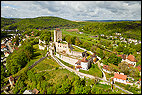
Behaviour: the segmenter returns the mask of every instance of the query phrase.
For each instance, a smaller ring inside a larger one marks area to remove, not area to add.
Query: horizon
[[[130,19],[132,20],[128,19],[125,20],[121,19],[103,19],[105,20],[101,19],[96,20],[94,19],[95,20],[91,19],[90,20],[84,19],[86,20],[70,20],[71,21],[142,21],[140,20],[136,20]],[[2,18],[12,19],[16,17],[14,17],[4,17]],[[38,16],[41,17],[57,17],[55,16]],[[17,18],[20,19],[27,19],[29,17],[25,18]],[[69,20],[65,18],[59,17],[60,18],[64,19]],[[39,18],[37,17],[31,17],[34,18]]]
[[[2,1],[1,4],[1,17],[8,18],[34,18],[42,16],[53,16],[63,18],[68,20],[75,21],[94,20],[141,20],[141,1]]]

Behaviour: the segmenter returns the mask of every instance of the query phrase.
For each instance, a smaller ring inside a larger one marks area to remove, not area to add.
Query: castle
[[[68,63],[75,66],[76,70],[78,71],[79,69],[88,70],[90,66],[90,64],[93,62],[94,56],[90,62],[90,60],[86,60],[86,56],[85,58],[82,54],[82,52],[73,51],[69,48],[69,44],[65,41],[62,41],[62,32],[58,27],[55,31],[54,29],[54,48],[55,46],[54,50],[55,49],[54,51],[56,52],[55,56]],[[73,57],[82,58],[80,59],[72,58],[73,55]],[[64,55],[68,55],[70,57],[68,57]]]

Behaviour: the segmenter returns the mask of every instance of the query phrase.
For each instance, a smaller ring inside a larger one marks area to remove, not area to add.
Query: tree
[[[30,45],[30,43],[24,46],[24,51],[29,61],[30,59],[33,55],[33,49],[34,51],[33,46],[34,45]]]
[[[76,37],[75,41],[75,45],[79,46],[80,45],[80,41],[78,37]]]
[[[72,37],[69,35],[67,35],[65,39],[69,44],[72,44],[72,40],[71,42]]]
[[[141,43],[136,45],[135,44],[135,48],[137,52],[141,51]]]
[[[113,63],[114,65],[118,65],[118,63],[120,63],[122,59],[121,57],[117,57],[115,54],[111,54],[109,58],[106,60],[110,63]]]
[[[42,31],[41,30],[40,39],[41,40],[46,42],[46,44],[50,43],[48,42],[51,41],[51,32],[46,30]]]
[[[129,71],[128,64],[125,62],[123,62],[119,64],[118,65],[119,70],[125,74],[126,75],[130,74],[129,73]]]
[[[83,90],[82,94],[90,94],[91,89],[90,84],[89,86],[85,86],[84,85]]]
[[[139,77],[139,72],[137,68],[131,67],[130,66],[129,75],[132,77]]]

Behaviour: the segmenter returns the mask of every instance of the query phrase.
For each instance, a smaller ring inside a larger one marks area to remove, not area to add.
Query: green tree
[[[75,45],[79,46],[80,45],[80,41],[78,37],[76,37],[75,41]]]
[[[122,72],[126,75],[130,74],[129,73],[129,67],[127,63],[125,62],[121,62],[123,63],[118,64],[118,67],[121,72]]]

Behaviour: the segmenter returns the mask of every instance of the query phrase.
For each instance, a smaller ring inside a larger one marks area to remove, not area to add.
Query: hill
[[[1,28],[6,27],[4,26],[10,25],[17,22],[21,20],[22,19],[16,18],[7,18],[1,17]]]
[[[10,19],[6,18],[2,18],[0,19],[4,19],[10,22],[10,24],[3,24],[4,22],[4,20],[2,20],[1,26],[4,26],[3,29],[7,29],[14,30],[12,29],[25,30],[26,28],[37,29],[50,29],[57,28],[61,28],[65,27],[63,28],[75,27],[80,25],[80,23],[75,22],[61,18],[57,17],[49,16],[48,17],[44,17],[30,18],[20,19],[20,21],[15,22],[15,18],[14,21]]]
[[[86,33],[91,33],[96,35],[98,34],[102,34],[111,35],[116,32],[122,33],[122,35],[126,38],[131,38],[139,40],[141,39],[141,21],[119,21],[115,22],[93,22],[82,27],[81,26],[79,30]]]

